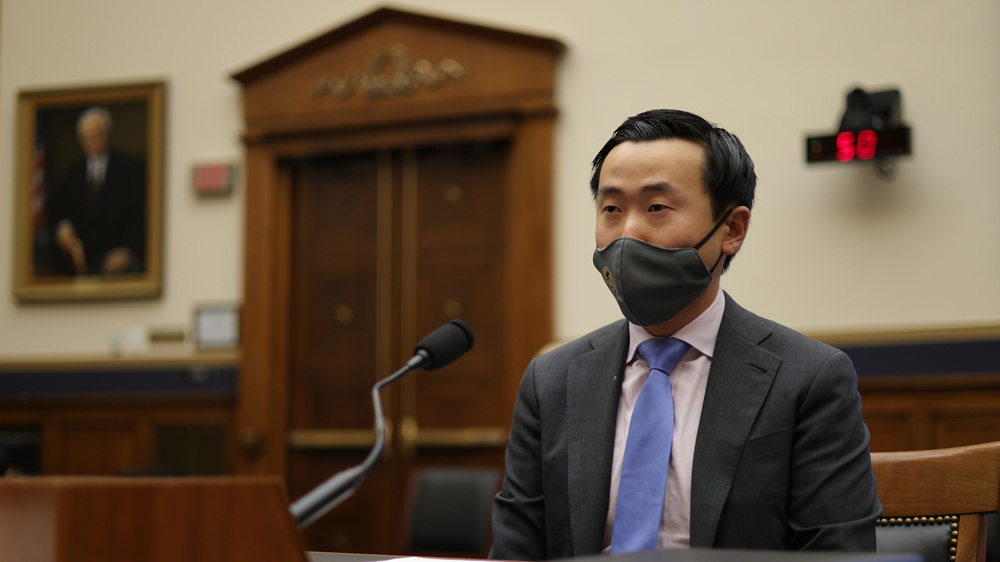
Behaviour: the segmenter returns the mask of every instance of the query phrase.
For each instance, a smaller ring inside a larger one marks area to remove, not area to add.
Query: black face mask
[[[713,272],[723,257],[722,252],[710,271],[696,250],[709,240],[734,210],[730,209],[715,225],[706,237],[693,247],[677,248],[663,248],[637,239],[624,237],[616,239],[604,248],[594,249],[593,262],[617,301],[623,314],[630,322],[645,327],[657,325],[668,321],[702,294],[711,283]]]

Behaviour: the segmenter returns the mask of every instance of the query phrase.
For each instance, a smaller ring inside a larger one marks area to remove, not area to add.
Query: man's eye
[[[620,210],[617,206],[608,205],[603,207],[603,212],[608,213],[616,213],[620,212]]]
[[[652,204],[654,205],[650,205],[649,210],[651,212],[657,212],[662,211],[667,209],[667,206],[660,204]]]

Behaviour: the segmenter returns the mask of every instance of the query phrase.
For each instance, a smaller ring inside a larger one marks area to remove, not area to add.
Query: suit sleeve
[[[814,379],[797,406],[796,425],[794,430],[789,488],[788,523],[791,535],[789,547],[793,549],[826,550],[875,550],[875,521],[881,514],[881,506],[876,496],[876,485],[869,454],[869,433],[862,418],[861,400],[857,388],[857,376],[849,358],[838,350],[822,362]]]
[[[492,511],[492,524],[493,544],[488,557],[507,560],[543,560],[547,558],[545,515],[545,499],[543,495],[541,436],[539,407],[535,384],[536,359],[530,363],[522,379],[514,409],[514,413],[505,458],[505,475],[502,488],[494,500]]]

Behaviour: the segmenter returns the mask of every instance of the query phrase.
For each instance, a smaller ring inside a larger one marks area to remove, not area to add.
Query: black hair
[[[713,216],[717,221],[728,210],[736,206],[745,206],[752,210],[757,178],[752,160],[737,136],[709,122],[697,115],[684,111],[668,109],[658,109],[644,112],[629,118],[618,127],[593,160],[590,186],[592,197],[596,201],[602,167],[607,155],[618,145],[624,142],[638,142],[677,138],[694,142],[703,147],[705,155],[702,177],[711,200]],[[727,256],[723,267],[725,271],[734,256]]]

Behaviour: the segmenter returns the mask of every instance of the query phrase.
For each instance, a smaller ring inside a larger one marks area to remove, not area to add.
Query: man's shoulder
[[[567,377],[586,377],[590,374],[607,372],[610,364],[624,366],[624,358],[628,344],[628,323],[623,319],[561,344],[554,344],[533,358],[525,374],[539,396],[559,397],[565,394]]]
[[[145,164],[145,160],[132,154],[120,151],[111,151],[107,153],[108,155],[108,167],[109,173],[113,170],[120,172],[138,173],[143,171]]]
[[[841,351],[776,321],[769,319],[743,308],[727,295],[727,306],[723,324],[743,338],[758,346],[783,354],[790,353],[800,353],[816,357],[825,357]]]
[[[623,319],[594,330],[587,334],[568,341],[558,342],[550,346],[541,353],[538,357],[561,359],[580,355],[606,346],[619,341],[628,330],[628,323]]]

